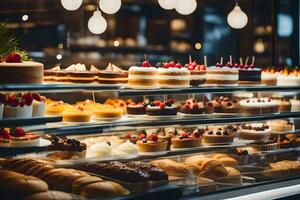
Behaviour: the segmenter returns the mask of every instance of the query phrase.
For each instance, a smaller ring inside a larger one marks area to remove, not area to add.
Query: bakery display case
[[[23,85],[9,84],[0,86],[3,111],[1,122],[1,167],[9,172],[5,177],[23,177],[30,182],[25,188],[32,188],[31,182],[40,181],[49,187],[41,187],[34,191],[31,198],[42,198],[43,193],[54,195],[78,198],[117,198],[132,199],[163,198],[171,193],[173,199],[188,198],[208,198],[216,192],[221,196],[233,191],[245,190],[256,187],[297,180],[300,170],[300,164],[297,160],[299,155],[300,145],[298,118],[300,118],[300,104],[298,98],[299,87],[250,85],[232,86],[213,86],[209,85],[180,88],[142,89],[133,89],[115,85],[67,84],[48,83]],[[25,189],[19,193],[7,195],[6,199],[28,196]]]

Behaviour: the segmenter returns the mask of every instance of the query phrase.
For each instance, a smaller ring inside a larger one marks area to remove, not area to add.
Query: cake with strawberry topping
[[[33,106],[32,117],[44,117],[45,115],[46,106],[45,101],[46,103],[46,98],[43,96],[38,95],[37,93],[33,93],[32,95],[33,99]]]
[[[176,63],[173,61],[172,61],[168,63],[163,63],[163,66],[158,68],[158,82],[160,87],[163,88],[180,88],[189,87],[190,85],[190,72],[187,68],[183,67],[182,66],[180,63]]]
[[[278,101],[275,100],[275,101],[269,98],[251,98],[247,99],[244,99],[239,102],[240,106],[241,112],[242,113],[246,115],[256,115],[274,113],[278,113],[279,111],[279,106]]]
[[[202,135],[204,132],[204,130],[195,128],[197,129],[190,131],[177,130],[176,134],[171,140],[172,144],[172,148],[174,149],[189,148],[198,147],[201,145]]]
[[[239,76],[238,73],[239,73],[232,63],[227,63],[227,65],[224,65],[223,62],[223,58],[221,58],[221,62],[216,64],[216,66],[213,66],[206,69],[206,84],[219,85],[224,85],[229,86],[229,85],[233,86],[238,85]]]
[[[136,89],[154,89],[159,87],[158,80],[158,76],[157,78],[158,72],[157,68],[151,66],[150,62],[146,60],[140,65],[142,66],[133,66],[129,68],[128,75],[128,87]]]
[[[175,102],[171,99],[164,102],[158,101],[151,102],[147,105],[146,110],[146,114],[149,116],[166,116],[177,115],[178,106],[173,103]]]
[[[33,101],[33,97],[31,93],[12,93],[14,94],[9,94],[7,95],[5,104],[4,109],[3,117],[6,118],[21,118],[19,119],[26,118],[31,118],[32,116],[33,107],[32,105]]]
[[[300,84],[300,71],[299,73],[297,69],[291,71],[287,69],[283,69],[285,70],[281,71],[277,77],[277,85],[280,86],[299,86]]]
[[[199,102],[195,99],[191,98],[193,99],[189,99],[184,102],[180,109],[181,114],[182,113],[189,114],[201,114],[205,113],[206,109],[205,107],[205,103],[204,103],[200,101]]]
[[[0,93],[0,119],[2,119],[3,118],[4,106],[6,102],[6,95],[1,93]]]
[[[147,135],[146,134],[142,134],[139,136],[139,140],[136,143],[137,148],[138,146],[138,151],[141,152],[162,152],[167,150],[167,146],[168,142],[165,140],[161,140],[156,134],[152,134],[147,137]]]
[[[200,65],[195,62],[197,61],[192,61],[191,57],[190,55],[190,59],[188,64],[186,64],[186,68],[190,71],[190,85],[192,86],[196,86],[204,84],[206,79],[206,65]]]
[[[220,96],[221,97],[217,97],[212,101],[214,108],[214,112],[217,113],[238,113],[239,111],[239,104],[237,100],[236,99],[232,99],[228,97]]]
[[[249,57],[247,57],[244,65],[241,57],[239,65],[238,63],[234,64],[234,67],[238,67],[239,73],[239,83],[242,84],[260,84],[261,82],[261,69],[257,67],[254,65],[255,61],[255,57],[252,57],[252,62],[249,66],[248,63],[248,61]]]
[[[42,83],[43,81],[43,75],[44,65],[41,63],[30,61],[24,61],[21,54],[18,52],[10,52],[6,57],[5,61],[3,62],[0,61],[0,84],[27,84]]]
[[[27,132],[22,128],[13,128],[11,129],[10,130],[10,146],[17,146],[21,147],[32,146],[37,146],[39,143],[39,135],[33,133],[29,133]]]
[[[144,102],[135,103],[133,102],[128,105],[127,106],[127,114],[132,115],[142,115],[146,114],[146,106]]]

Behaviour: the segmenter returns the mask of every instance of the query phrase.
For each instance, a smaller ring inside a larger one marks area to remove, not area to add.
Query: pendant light
[[[169,10],[171,10],[175,8],[176,4],[176,0],[158,0],[159,5],[164,9]]]
[[[227,17],[227,21],[230,26],[231,27],[235,29],[240,29],[244,28],[247,24],[248,23],[248,19],[247,15],[243,12],[238,4],[237,0],[235,6],[233,9],[228,15]]]
[[[197,7],[197,1],[195,0],[177,0],[176,3],[175,9],[179,14],[186,15],[192,14],[196,9]]]
[[[99,5],[100,8],[104,13],[109,14],[114,14],[120,10],[121,6],[121,0],[100,0]]]
[[[97,6],[97,10],[95,12],[94,10],[93,16],[89,19],[88,23],[88,27],[89,31],[93,33],[94,34],[101,34],[106,31],[107,27],[107,23],[105,19],[102,15],[100,11]]]
[[[61,0],[61,3],[64,8],[69,11],[74,11],[78,9],[79,9],[83,2],[83,0]]]

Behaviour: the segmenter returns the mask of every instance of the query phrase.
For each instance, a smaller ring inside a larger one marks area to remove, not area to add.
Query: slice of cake
[[[99,71],[99,73],[98,82],[101,84],[126,84],[128,81],[128,72],[124,70],[123,70],[111,63],[109,63],[105,70]]]

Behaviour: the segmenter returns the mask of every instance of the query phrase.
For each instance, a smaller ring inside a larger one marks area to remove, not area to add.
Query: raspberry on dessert
[[[124,137],[127,139],[131,139],[132,137],[132,135],[130,134],[128,134]]]
[[[164,109],[166,106],[166,104],[164,103],[162,103],[159,105],[161,109]]]
[[[180,68],[178,69],[182,68],[182,66],[179,62],[173,67],[178,68]]]
[[[20,105],[19,102],[19,101],[16,97],[15,95],[9,95],[8,97],[7,95],[6,104],[7,104],[11,106],[12,107],[16,107]]]
[[[199,138],[201,137],[201,133],[197,131],[195,132],[194,133],[194,137]]]
[[[182,134],[181,132],[181,137],[184,138],[188,138],[189,136],[189,134],[185,132],[183,132]]]
[[[158,140],[158,136],[154,134],[153,134],[148,138],[152,141],[157,142]]]
[[[192,109],[198,109],[199,107],[197,103],[194,103],[192,107]]]
[[[190,71],[196,69],[191,65],[189,64],[187,67],[188,71],[189,69]]]
[[[169,66],[170,68],[169,63],[165,62],[167,63],[163,63],[163,68],[169,68]]]
[[[8,131],[4,129],[0,129],[0,137],[4,139],[9,140],[10,138],[9,132]]]
[[[159,106],[161,103],[161,101],[157,101],[157,100],[153,102],[156,106]]]
[[[222,64],[218,63],[216,63],[216,67],[222,67]]]
[[[20,127],[13,129],[12,128],[11,134],[12,136],[17,137],[24,137],[26,135],[26,131],[22,128],[18,128]]]
[[[142,64],[141,66],[144,67],[151,67],[151,65],[149,61],[145,60]]]
[[[40,95],[36,94],[38,93],[33,93],[32,95],[33,99],[37,101],[41,101],[42,100]]]
[[[184,107],[184,109],[188,110],[189,108],[190,110],[190,105],[189,104],[185,104]]]
[[[174,61],[170,61],[172,62],[169,62],[169,67],[174,68],[176,64]]]
[[[201,65],[200,68],[200,70],[206,70],[206,66],[205,65]]]
[[[6,62],[11,63],[17,63],[21,62],[21,55],[18,53],[9,53],[6,58]]]
[[[140,134],[139,139],[139,140],[146,139],[146,134]]]
[[[24,101],[27,106],[30,106],[31,105],[33,101],[33,97],[31,93],[27,93],[23,95]]]

